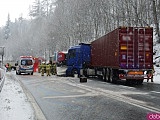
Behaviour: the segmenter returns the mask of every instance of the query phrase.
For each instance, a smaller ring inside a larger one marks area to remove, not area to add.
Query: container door
[[[147,69],[152,67],[152,50],[153,45],[152,36],[152,29],[150,28],[139,28],[130,27],[126,28],[121,28],[119,36],[120,42],[120,67],[126,69]]]
[[[153,32],[151,28],[138,28],[134,30],[135,32],[135,67],[141,69],[148,69],[152,68],[153,58]]]

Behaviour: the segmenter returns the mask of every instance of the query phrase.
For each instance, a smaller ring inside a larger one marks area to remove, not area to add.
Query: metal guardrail
[[[1,92],[4,84],[5,78],[5,69],[0,68],[0,92]]]

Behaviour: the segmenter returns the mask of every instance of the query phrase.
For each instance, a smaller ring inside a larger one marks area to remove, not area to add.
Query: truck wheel
[[[106,72],[106,82],[110,82],[110,80],[109,69],[107,67]]]
[[[103,68],[103,79],[106,83],[108,81],[107,70],[106,68]]]
[[[131,84],[131,80],[130,79],[126,79],[126,82],[125,83],[127,86]]]
[[[83,71],[83,75],[81,76],[85,75],[83,76],[88,77],[87,73],[87,69],[84,69]]]
[[[109,79],[111,83],[116,83],[117,82],[117,78],[116,77],[113,69],[110,69],[110,75],[109,73],[110,78],[109,76],[110,79]]]
[[[141,80],[137,80],[137,85],[142,85],[143,81],[143,79]]]
[[[73,78],[75,74],[78,74],[78,71],[75,69],[73,69],[71,73],[71,75]]]

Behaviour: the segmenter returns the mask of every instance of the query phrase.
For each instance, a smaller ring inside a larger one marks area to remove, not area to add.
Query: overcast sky
[[[29,9],[29,5],[30,5],[36,0],[0,0],[0,26],[4,26],[6,24],[8,13],[10,14],[10,18],[12,22],[13,20],[14,22],[15,18],[19,18],[21,15],[22,13],[23,17],[24,18],[28,17]]]

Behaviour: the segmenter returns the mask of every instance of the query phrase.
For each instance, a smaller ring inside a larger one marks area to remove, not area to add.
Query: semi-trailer
[[[99,38],[91,42],[91,44],[80,44],[76,46],[71,47],[68,51],[67,63],[68,69],[67,67],[66,74],[68,76],[72,76],[76,73],[80,76],[96,76],[101,78],[105,81],[116,83],[118,79],[119,80],[126,80],[126,83],[133,83],[142,84],[143,80],[147,78],[147,74],[146,76],[147,71],[151,71],[153,68],[153,28],[151,27],[120,27]]]

